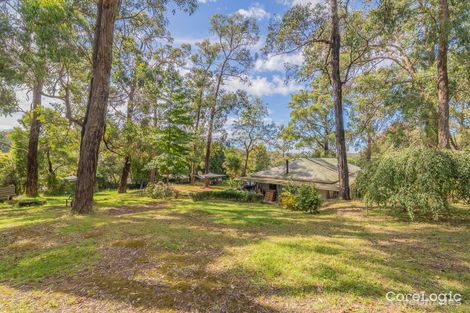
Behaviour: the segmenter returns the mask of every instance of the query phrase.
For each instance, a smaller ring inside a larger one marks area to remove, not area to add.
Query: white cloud
[[[173,39],[173,43],[178,45],[187,44],[196,45],[196,43],[200,42],[206,39],[207,38],[203,38],[179,37],[180,38],[175,38]]]
[[[321,0],[279,0],[279,2],[285,5],[293,6],[298,5],[304,5],[311,4],[315,5],[321,2]]]
[[[270,14],[266,11],[258,4],[255,5],[247,9],[238,9],[237,13],[245,17],[259,19],[257,20],[261,20],[270,16]]]
[[[218,0],[197,0],[199,3],[206,4],[210,2],[215,2]]]
[[[258,59],[255,64],[255,69],[258,71],[284,71],[287,64],[292,65],[301,65],[303,61],[303,57],[301,53],[294,54],[269,55],[263,59]]]
[[[245,84],[240,80],[235,78],[227,81],[225,85],[227,89],[231,91],[235,91],[239,89],[245,91],[251,95],[260,97],[264,96],[281,95],[285,96],[291,94],[300,90],[302,86],[292,81],[286,83],[281,76],[274,75],[270,81],[267,77],[257,76],[249,79],[250,84]]]

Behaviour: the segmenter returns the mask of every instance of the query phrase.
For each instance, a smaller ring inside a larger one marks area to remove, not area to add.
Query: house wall
[[[321,197],[322,200],[325,200],[329,198],[329,191],[327,190],[319,190]]]
[[[282,192],[282,185],[275,185],[275,188],[270,188],[270,184],[264,183],[256,183],[256,191],[263,194],[267,191],[271,191],[275,190],[277,191],[277,195],[280,195]],[[330,190],[326,190],[323,189],[319,190],[320,195],[323,200],[332,199],[337,199],[338,197],[338,192]]]

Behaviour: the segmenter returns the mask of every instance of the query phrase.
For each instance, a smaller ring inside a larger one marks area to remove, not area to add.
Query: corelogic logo
[[[416,293],[401,293],[390,291],[386,293],[386,299],[389,304],[402,305],[460,305],[462,302],[462,298],[461,294],[450,291],[449,292],[433,293],[427,294],[426,292]]]

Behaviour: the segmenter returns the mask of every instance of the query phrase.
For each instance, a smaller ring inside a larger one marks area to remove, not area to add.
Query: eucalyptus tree
[[[191,61],[193,65],[189,74],[189,84],[192,90],[193,90],[192,103],[194,115],[193,132],[193,146],[191,166],[191,183],[195,185],[196,167],[198,157],[197,154],[199,140],[201,136],[201,131],[200,127],[204,112],[207,107],[210,100],[208,96],[211,84],[214,84],[214,73],[219,47],[217,44],[211,44],[209,40],[204,40],[204,41],[197,43],[198,50],[191,57]]]
[[[350,134],[358,147],[365,147],[364,151],[366,160],[370,161],[372,157],[372,152],[380,135],[395,122],[396,108],[389,102],[391,98],[390,94],[393,92],[392,85],[389,74],[390,68],[381,68],[374,71],[365,73],[357,78],[347,92],[346,97],[351,106],[351,113],[349,117],[349,122],[351,127]]]
[[[16,97],[14,87],[21,82],[21,80],[15,67],[15,55],[9,52],[10,37],[15,34],[14,27],[10,23],[11,18],[9,16],[7,7],[5,3],[0,3],[1,12],[0,13],[0,116],[8,116],[20,109]]]
[[[59,177],[63,177],[73,175],[77,160],[77,156],[76,152],[79,148],[80,134],[80,130],[73,125],[62,113],[62,109],[60,104],[53,104],[51,108],[42,108],[40,118],[42,126],[40,137],[39,154],[39,158],[41,166],[40,171],[40,178],[45,181],[48,192],[55,192],[60,191]]]
[[[99,146],[103,136],[109,91],[109,83],[111,74],[112,54],[115,21],[119,5],[119,0],[99,0],[97,3],[97,12],[94,39],[93,43],[92,64],[93,68],[86,113],[83,124],[81,135],[81,141],[79,159],[77,173],[77,181],[75,191],[75,197],[72,208],[72,212],[80,214],[89,214],[92,210],[93,192],[96,179],[96,171],[98,160]]]
[[[271,23],[265,51],[276,53],[302,53],[305,62],[300,66],[291,68],[290,75],[300,80],[309,80],[319,75],[324,75],[328,78],[331,85],[335,116],[336,155],[338,163],[339,189],[340,198],[350,199],[349,186],[349,179],[343,115],[343,85],[347,84],[354,76],[364,70],[366,66],[370,67],[376,64],[369,59],[370,48],[369,44],[375,35],[370,29],[364,12],[357,9],[350,8],[347,1],[340,7],[337,0],[329,0],[329,8],[321,4],[294,5],[280,20],[275,20]]]
[[[448,61],[448,41],[450,24],[449,23],[449,9],[447,0],[439,0],[438,40],[437,72],[438,90],[438,98],[439,106],[438,113],[439,117],[438,122],[438,145],[442,148],[450,148],[449,114],[449,82],[447,65]]]
[[[77,182],[75,190],[75,199],[73,204],[72,211],[81,214],[87,214],[92,211],[93,193],[96,177],[96,172],[98,161],[99,146],[104,132],[106,112],[109,93],[109,84],[111,72],[115,22],[118,12],[120,1],[116,0],[98,0],[92,59],[93,69],[87,108],[82,130],[82,136],[77,173]],[[121,6],[125,11],[125,16],[119,16],[118,20],[132,19],[134,15],[144,11],[152,12],[156,18],[163,16],[168,0],[152,1],[127,0]],[[196,2],[192,0],[173,0],[177,5],[191,11],[195,8]]]
[[[267,122],[266,120],[269,116],[267,107],[260,98],[255,98],[247,104],[247,105],[240,114],[238,119],[233,123],[233,140],[243,149],[244,157],[244,164],[242,170],[242,176],[245,176],[247,172],[248,162],[251,153],[257,144],[268,142],[273,132],[275,132],[275,124]]]
[[[453,56],[450,60],[450,73],[452,73],[452,93],[453,95],[450,100],[450,123],[451,135],[450,140],[453,148],[458,149],[464,149],[470,146],[470,89],[467,87],[470,86],[470,64],[464,61],[470,59],[470,49],[461,55]]]
[[[152,58],[146,67],[142,85],[139,89],[139,104],[136,113],[133,130],[134,134],[133,139],[133,143],[134,151],[138,151],[138,159],[136,165],[141,164],[143,168],[148,169],[148,177],[150,182],[154,182],[156,178],[157,168],[153,168],[146,165],[160,153],[153,140],[157,134],[154,132],[159,129],[164,121],[161,117],[165,114],[166,106],[160,101],[167,101],[169,97],[166,87],[166,79],[170,76],[175,77],[175,72],[185,68],[190,54],[190,46],[185,44],[180,47],[174,47],[168,44],[153,51]],[[185,89],[188,83],[185,77],[177,77],[181,82]],[[137,168],[133,166],[133,176],[134,178]]]
[[[452,82],[453,78],[448,74],[448,55],[458,54],[468,46],[468,29],[467,22],[470,11],[470,5],[469,1],[424,0],[420,1],[404,0],[391,1],[387,0],[381,0],[370,12],[371,23],[379,32],[371,47],[374,51],[374,58],[388,60],[396,71],[402,73],[402,78],[396,80],[394,88],[403,95],[401,102],[405,118],[417,120],[422,127],[428,145],[449,148],[451,141],[449,126],[449,101],[453,97]]]
[[[436,43],[434,15],[429,13],[431,8],[423,1],[418,2],[405,0],[395,1],[384,0],[379,2],[377,6],[370,11],[370,20],[379,33],[371,46],[374,50],[374,58],[387,61],[400,74],[401,78],[397,79],[395,87],[399,96],[395,96],[395,101],[401,103],[404,118],[413,121],[418,121],[418,125],[423,131],[424,141],[431,145],[437,145],[437,115],[434,86],[429,87],[429,83],[432,79],[432,68],[435,62],[435,47]]]
[[[320,76],[312,81],[311,86],[308,90],[302,90],[292,96],[292,100],[289,102],[289,106],[292,110],[290,114],[289,128],[297,140],[297,147],[311,148],[316,147],[319,154],[326,157],[331,156],[334,146],[335,124],[335,118],[331,93],[331,86],[325,76]]]
[[[131,168],[132,153],[137,149],[136,142],[133,138],[137,135],[136,128],[137,124],[134,123],[135,116],[139,110],[139,93],[144,84],[145,80],[151,78],[148,74],[149,68],[155,60],[153,60],[154,54],[158,40],[169,36],[165,28],[165,21],[159,10],[155,16],[153,9],[148,11],[144,10],[135,13],[132,6],[123,6],[116,26],[113,82],[116,90],[116,105],[125,103],[124,125],[122,130],[126,138],[122,146],[123,163],[122,170],[118,192],[124,194],[127,190],[127,183]],[[122,113],[118,109],[116,113]]]
[[[212,17],[210,31],[216,37],[215,42],[218,51],[216,65],[214,70],[215,74],[214,90],[212,90],[210,96],[212,99],[209,108],[208,125],[204,171],[208,174],[209,170],[211,151],[211,147],[215,122],[218,114],[224,111],[224,100],[222,96],[224,84],[228,78],[235,79],[247,80],[247,72],[253,65],[253,57],[250,48],[259,41],[259,30],[254,19],[245,17],[239,14],[234,14],[229,16],[217,14]]]
[[[281,157],[283,159],[289,156],[289,154],[294,148],[295,144],[298,140],[298,136],[292,128],[284,126],[285,125],[280,125],[277,130],[275,134],[276,134],[275,139],[273,145],[276,149],[276,151],[280,151]]]
[[[1,30],[7,32],[8,36],[2,38],[1,61],[9,60],[9,65],[2,72],[2,88],[7,81],[6,77],[15,78],[10,81],[15,81],[18,87],[25,87],[32,92],[31,115],[27,158],[26,185],[26,195],[35,196],[38,192],[38,173],[39,169],[38,156],[39,137],[41,125],[40,118],[40,110],[42,103],[42,96],[44,88],[54,84],[52,74],[57,64],[63,59],[69,57],[73,50],[68,48],[72,46],[75,39],[74,22],[77,18],[72,2],[63,1],[13,0],[2,3],[1,21],[8,24]],[[11,91],[5,95],[12,97]],[[10,76],[12,69],[16,74]]]

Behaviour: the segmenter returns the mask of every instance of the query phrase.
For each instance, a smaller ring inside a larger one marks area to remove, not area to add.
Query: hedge
[[[214,200],[230,200],[240,202],[260,202],[263,200],[263,196],[260,194],[252,192],[239,191],[235,190],[210,190],[212,191],[207,191],[191,193],[189,195],[193,201]]]

